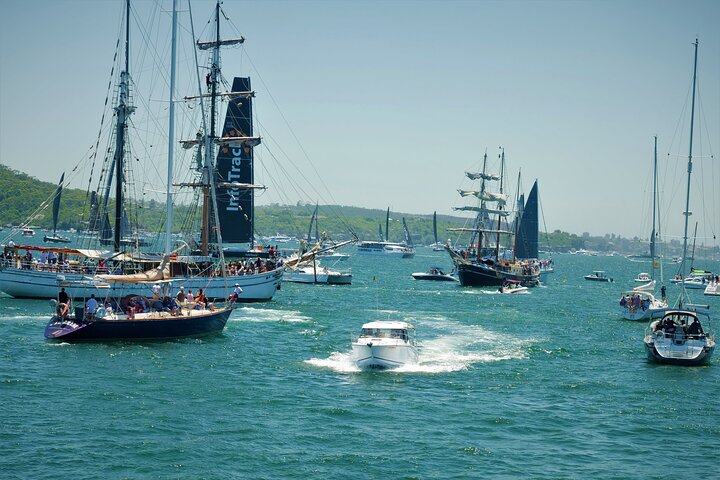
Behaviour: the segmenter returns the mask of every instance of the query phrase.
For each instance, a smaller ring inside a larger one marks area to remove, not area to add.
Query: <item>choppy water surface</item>
[[[645,324],[622,321],[616,312],[616,301],[635,275],[648,267],[619,257],[555,256],[557,272],[545,286],[524,295],[497,295],[490,289],[466,289],[450,283],[414,281],[409,275],[435,264],[450,266],[446,255],[421,248],[414,259],[385,259],[356,256],[337,266],[354,270],[353,286],[284,285],[272,302],[236,309],[222,335],[204,339],[149,343],[52,343],[41,335],[50,311],[47,302],[0,298],[0,399],[4,411],[0,425],[0,469],[4,478],[541,478],[686,478],[715,475],[720,440],[720,351],[706,367],[690,368],[649,365],[641,342]],[[410,320],[416,327],[420,347],[419,364],[392,371],[360,372],[351,360],[350,335],[372,319]],[[720,298],[694,293],[694,301],[709,303],[714,311],[713,330],[720,331]],[[595,269],[605,270],[617,281],[611,285],[588,282],[581,277]],[[675,298],[676,286],[668,286],[669,296]],[[705,268],[720,271],[718,263]]]

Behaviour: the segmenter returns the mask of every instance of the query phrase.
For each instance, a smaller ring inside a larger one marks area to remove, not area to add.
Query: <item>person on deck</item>
[[[237,301],[239,297],[243,292],[243,290],[239,285],[238,283],[235,283],[235,288],[232,295],[230,297],[230,303],[233,303]]]
[[[86,305],[86,317],[89,318],[93,318],[98,308],[98,303],[96,299],[94,294],[91,294],[91,298],[87,300]]]
[[[183,286],[180,286],[176,298],[177,303],[181,305],[186,301],[186,297],[185,293],[184,288]]]
[[[65,290],[65,288],[61,288],[61,290],[58,294],[58,298],[57,313],[59,317],[65,318],[69,310],[70,306],[70,300],[69,296]]]

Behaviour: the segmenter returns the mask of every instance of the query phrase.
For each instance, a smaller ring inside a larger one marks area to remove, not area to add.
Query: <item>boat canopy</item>
[[[62,253],[66,255],[76,255],[94,259],[106,259],[110,256],[110,252],[103,250],[80,249],[63,247],[24,245],[16,244],[13,248],[25,250],[44,252],[49,252]]]
[[[361,325],[363,329],[369,328],[376,329],[374,328],[383,329],[412,329],[415,327],[413,325],[407,322],[402,321],[382,320],[378,320]]]

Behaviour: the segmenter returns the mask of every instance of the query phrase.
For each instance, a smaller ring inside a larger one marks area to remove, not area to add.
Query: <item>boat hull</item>
[[[284,281],[293,283],[316,284],[343,285],[350,285],[352,282],[352,273],[342,273],[338,272],[326,273],[320,272],[316,274],[311,271],[307,272],[304,271],[288,272],[284,273]]]
[[[457,265],[458,278],[462,286],[476,286],[480,287],[493,286],[502,286],[506,281],[511,280],[520,282],[524,286],[536,286],[540,278],[538,274],[524,275],[498,270],[487,265],[479,264],[462,263]]]
[[[71,241],[69,238],[60,236],[43,236],[43,241],[47,243],[70,243]]]
[[[232,311],[228,308],[199,314],[189,313],[185,315],[174,316],[168,315],[160,317],[157,315],[146,317],[139,315],[134,319],[119,318],[97,319],[89,322],[79,321],[74,318],[61,319],[55,315],[45,328],[45,338],[67,341],[82,340],[156,340],[204,336],[222,332]]]
[[[378,345],[370,342],[366,344],[360,343],[353,344],[353,353],[357,366],[362,369],[388,369],[397,368],[409,364],[416,364],[418,361],[418,356],[416,348],[412,345],[407,344],[403,345]]]
[[[65,287],[70,296],[76,298],[87,298],[92,294],[106,296],[147,295],[150,287],[144,284],[115,282],[106,284],[92,280],[92,275],[88,274],[32,269],[6,268],[0,271],[0,291],[16,298],[56,299],[59,287]],[[281,284],[283,273],[280,269],[261,274],[224,277],[173,277],[173,286],[176,288],[182,285],[187,291],[192,290],[203,289],[207,297],[214,300],[226,298],[226,293],[236,282],[243,290],[243,294],[237,299],[240,303],[270,301]]]
[[[683,344],[677,345],[672,342],[665,342],[658,344],[652,336],[648,336],[644,342],[648,360],[655,363],[687,366],[704,365],[710,360],[715,348],[714,342],[710,344],[702,342],[694,343],[687,342]]]
[[[458,282],[458,279],[448,274],[434,274],[422,272],[418,273],[413,273],[412,277],[417,280],[443,281],[454,282]]]

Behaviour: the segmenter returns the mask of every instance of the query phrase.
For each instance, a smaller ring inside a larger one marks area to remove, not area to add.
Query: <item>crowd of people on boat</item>
[[[661,332],[666,335],[671,335],[676,336],[679,332],[683,338],[698,338],[704,335],[703,329],[700,323],[697,319],[691,317],[688,319],[681,316],[667,315],[663,319],[654,321],[651,326],[654,332]]]
[[[630,312],[634,313],[639,310],[646,311],[649,307],[651,302],[648,297],[643,298],[637,294],[627,294],[623,295],[619,302],[621,307],[628,308]]]
[[[33,250],[27,249],[24,253],[15,245],[12,242],[4,247],[0,260],[3,266],[27,270],[35,270],[59,272],[90,274],[98,274],[113,273],[117,268],[112,267],[115,262],[108,262],[104,259],[95,259],[86,257],[81,260],[71,259],[68,255],[63,252],[48,251],[44,250],[33,253]]]
[[[258,257],[254,260],[250,259],[229,261],[227,264],[227,271],[230,276],[235,276],[250,275],[272,271],[283,266],[283,259],[275,256],[271,256],[265,259]]]

